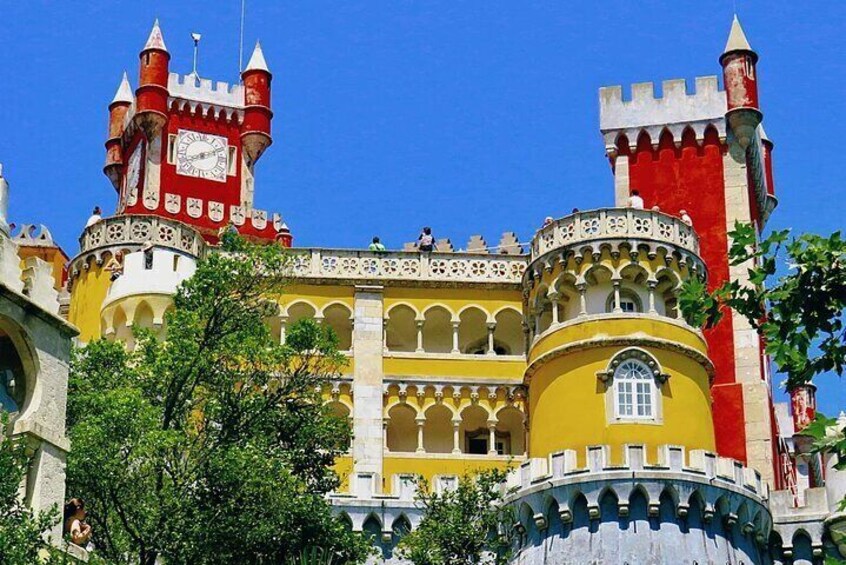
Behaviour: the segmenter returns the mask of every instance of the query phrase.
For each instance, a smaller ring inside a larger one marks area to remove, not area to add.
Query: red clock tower
[[[182,76],[169,72],[170,56],[157,20],[140,55],[139,84],[133,95],[126,73],[109,108],[110,116],[105,172],[118,192],[117,214],[150,214],[178,220],[195,227],[207,241],[215,242],[221,228],[231,224],[244,236],[257,241],[279,241],[286,246],[291,246],[291,234],[277,213],[269,218],[267,212],[254,208],[254,169],[256,163],[271,142],[271,75],[258,42],[237,86],[200,78],[195,72]]]

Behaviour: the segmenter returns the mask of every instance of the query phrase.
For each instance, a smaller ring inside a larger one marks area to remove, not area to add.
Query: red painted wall
[[[148,210],[143,203],[143,195],[140,189],[136,204],[126,209],[127,214],[152,214],[181,221],[198,229],[207,241],[215,243],[220,229],[226,226],[229,220],[230,206],[241,204],[241,132],[238,124],[225,119],[199,115],[171,108],[168,121],[161,134],[162,154],[160,194],[159,205],[155,210]],[[168,140],[169,135],[178,133],[181,128],[226,137],[229,145],[237,148],[237,162],[235,174],[228,177],[225,183],[176,174],[176,165],[167,162]],[[244,225],[238,227],[239,232],[251,239],[272,242],[277,235],[270,216],[264,230],[255,230],[248,217]],[[180,211],[173,215],[165,209],[165,194],[178,194],[182,198]],[[224,206],[224,216],[220,222],[214,222],[208,215],[208,201],[221,202]],[[187,198],[197,198],[203,201],[202,215],[197,219],[187,214]],[[139,131],[129,145],[125,155],[127,160],[135,147],[144,137]],[[283,245],[291,246],[290,236],[281,240]],[[142,175],[146,178],[147,171],[142,169]]]
[[[672,136],[666,129],[660,137],[657,150],[653,150],[652,141],[646,132],[640,133],[635,151],[630,155],[629,170],[631,190],[638,190],[648,208],[658,205],[661,211],[676,215],[682,209],[687,211],[700,238],[700,254],[708,268],[709,288],[713,289],[729,279],[728,242],[726,230],[726,209],[724,189],[723,156],[725,150],[715,129],[710,127],[705,133],[702,145],[698,144],[692,129],[685,130],[678,148]],[[726,315],[717,326],[705,333],[709,348],[709,355],[715,366],[716,374],[712,388],[713,410],[718,453],[744,461],[746,457],[742,388],[735,381],[732,317]],[[622,137],[617,146],[620,154],[629,154],[628,140]]]
[[[171,112],[167,127],[162,142],[163,151],[162,176],[162,193],[176,193],[182,196],[184,210],[186,198],[198,198],[204,201],[222,202],[225,206],[225,213],[228,217],[229,205],[240,205],[241,181],[241,163],[240,130],[238,124],[203,116],[196,116],[188,112]],[[165,161],[168,138],[168,134],[177,134],[180,129],[198,131],[227,138],[228,144],[238,148],[236,174],[228,177],[224,183],[176,174],[176,165],[169,164]],[[177,218],[190,223],[186,213],[186,219]],[[162,198],[161,206],[165,205]]]

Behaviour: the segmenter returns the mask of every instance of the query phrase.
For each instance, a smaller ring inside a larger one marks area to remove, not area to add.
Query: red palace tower
[[[686,210],[701,239],[701,253],[709,272],[709,282],[711,289],[730,279],[746,281],[748,265],[731,266],[728,261],[729,233],[737,222],[753,223],[760,232],[775,207],[772,168],[772,144],[764,132],[758,94],[757,54],[752,50],[736,16],[724,52],[718,60],[723,68],[724,91],[719,89],[717,76],[697,77],[694,92],[689,92],[684,79],[663,81],[661,97],[655,95],[652,83],[632,84],[630,99],[624,100],[621,86],[603,88],[600,93],[600,125],[614,175],[617,206],[625,206],[632,191],[638,190],[648,209],[654,206],[674,215]],[[741,315],[726,315],[714,329],[705,332],[716,373],[711,389],[718,451],[722,455],[742,460],[759,469],[779,489],[782,485],[768,364],[759,336]]]
[[[287,246],[291,245],[291,234],[279,215],[268,216],[267,212],[254,208],[255,164],[271,143],[271,75],[259,43],[255,48],[238,85],[201,79],[196,72],[182,76],[170,72],[170,56],[157,20],[140,55],[138,88],[132,92],[126,73],[109,108],[109,137],[106,143],[106,162],[104,170],[118,194],[117,214],[147,214],[178,220],[196,228],[207,241],[214,243],[221,228],[232,225],[244,236],[256,241],[278,241]]]

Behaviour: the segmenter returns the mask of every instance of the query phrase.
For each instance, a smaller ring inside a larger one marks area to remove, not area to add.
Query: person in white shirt
[[[98,222],[102,219],[100,206],[96,206],[93,210],[91,215],[87,221],[85,226],[86,228],[91,226]]]
[[[686,224],[691,227],[692,227],[692,220],[691,218],[686,211],[682,209],[679,213],[680,215],[680,219]]]
[[[632,190],[629,200],[629,206],[635,209],[644,209],[644,201],[640,196],[638,190]]]

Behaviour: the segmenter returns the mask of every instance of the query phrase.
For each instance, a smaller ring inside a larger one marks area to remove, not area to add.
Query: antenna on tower
[[[241,0],[241,13],[240,22],[239,45],[239,76],[243,68],[243,56],[244,34],[245,16],[246,4],[246,0]]]
[[[194,74],[198,79],[199,77],[197,70],[198,66],[198,59],[199,43],[201,38],[201,34],[197,33],[191,33],[191,36],[194,43],[193,62],[193,67],[192,74]]]

